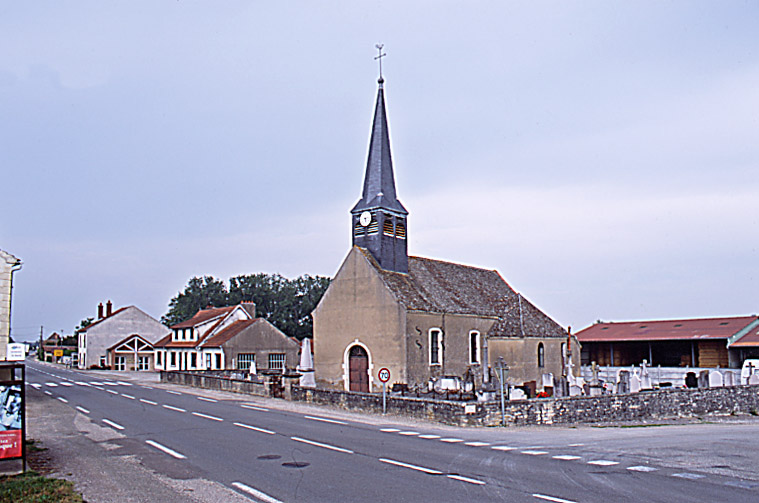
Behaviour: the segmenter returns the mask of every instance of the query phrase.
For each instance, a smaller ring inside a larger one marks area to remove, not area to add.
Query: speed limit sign
[[[385,368],[381,368],[378,373],[378,377],[381,382],[385,383],[389,381],[390,377],[390,373],[389,369]]]

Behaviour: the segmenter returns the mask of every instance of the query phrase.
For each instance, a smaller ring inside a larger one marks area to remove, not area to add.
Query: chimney
[[[108,317],[112,315],[112,303],[109,299],[106,304],[106,317]]]
[[[99,303],[98,308],[97,316],[98,320],[102,319],[103,317],[103,302]]]

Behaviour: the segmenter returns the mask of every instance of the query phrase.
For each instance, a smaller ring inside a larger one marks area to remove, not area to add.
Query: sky
[[[759,311],[759,3],[751,1],[553,1],[374,1],[370,2],[140,1],[19,2],[0,0],[0,248],[22,259],[24,266],[14,277],[12,336],[27,341],[56,331],[70,334],[82,319],[96,315],[98,303],[112,300],[116,308],[133,304],[158,319],[192,276],[212,275],[221,279],[255,272],[333,276],[350,248],[350,210],[361,195],[378,75],[375,44],[384,43],[383,74],[398,197],[409,211],[409,254],[497,269],[509,284],[562,325],[578,330],[598,321],[749,315]]]

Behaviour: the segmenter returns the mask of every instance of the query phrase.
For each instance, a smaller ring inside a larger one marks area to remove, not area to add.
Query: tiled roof
[[[257,322],[260,318],[249,320],[239,320],[234,322],[209,338],[202,343],[202,347],[219,347],[224,343],[228,341],[237,335],[243,330]]]
[[[171,333],[161,339],[154,344],[154,347],[158,348],[159,347],[165,347],[171,340],[172,335]]]
[[[190,328],[219,316],[229,313],[236,306],[227,306],[229,307],[213,308],[204,309],[199,311],[191,318],[180,323],[174,325],[170,327],[171,329]]]
[[[728,345],[730,348],[737,347],[759,347],[759,318],[756,318],[756,323],[748,327],[747,333],[745,335],[741,336],[734,342]]]
[[[535,306],[513,290],[497,271],[426,258],[409,256],[409,274],[398,273],[381,269],[373,256],[365,249],[357,247],[378,271],[384,282],[395,296],[408,310],[415,311],[472,315],[490,317],[497,320],[488,336],[529,336],[566,337],[567,333],[562,327]]]
[[[665,340],[690,340],[727,339],[744,329],[758,318],[754,316],[744,316],[742,317],[707,318],[676,320],[659,320],[624,322],[605,322],[595,324],[578,332],[576,336],[580,342],[650,341]]]

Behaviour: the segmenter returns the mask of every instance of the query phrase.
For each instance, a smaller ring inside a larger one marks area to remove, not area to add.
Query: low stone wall
[[[215,373],[211,373],[180,371],[160,371],[160,381],[168,383],[190,386],[206,389],[232,392],[260,396],[271,396],[271,388],[264,383],[241,379]]]
[[[592,397],[568,397],[512,401],[505,404],[505,425],[559,425],[605,423],[621,423],[697,417],[759,414],[759,386],[742,385],[730,387],[685,389],[661,389],[656,391]],[[433,421],[455,426],[495,426],[501,424],[500,402],[461,402],[397,396],[387,394],[387,413]],[[306,388],[291,384],[284,392],[286,399],[356,411],[382,412],[382,394]],[[193,372],[161,371],[161,382],[261,396],[272,396],[271,388],[266,384]]]

